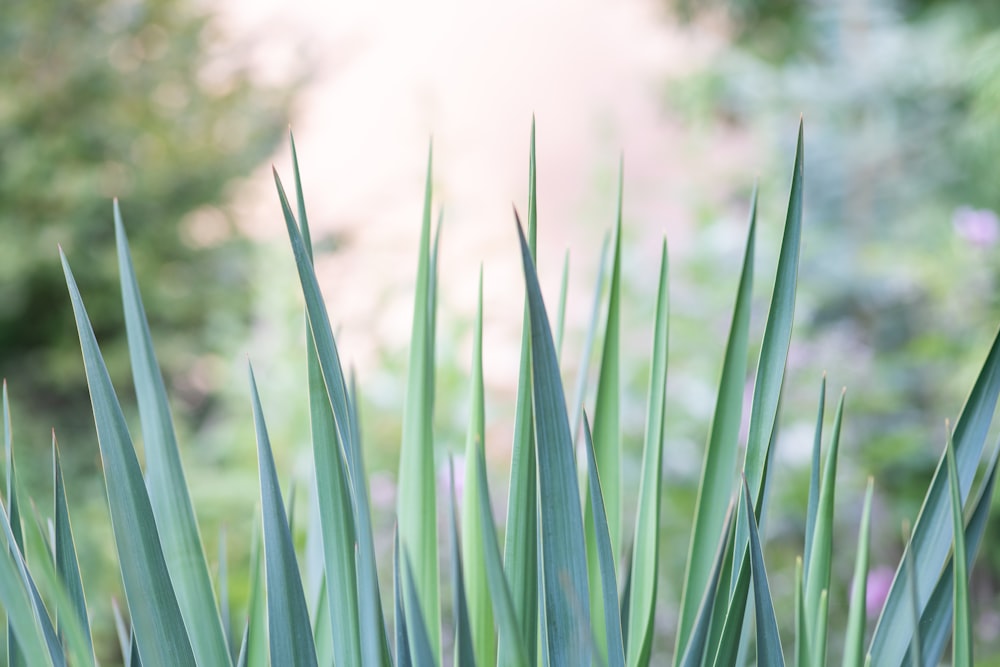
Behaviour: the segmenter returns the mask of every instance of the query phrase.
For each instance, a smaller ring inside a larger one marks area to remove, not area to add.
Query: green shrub
[[[378,575],[353,380],[346,379],[313,268],[309,228],[295,166],[295,208],[274,176],[306,303],[308,386],[324,569],[320,581],[303,584],[253,371],[250,380],[260,478],[262,539],[254,543],[250,601],[242,631],[229,628],[224,560],[214,588],[184,476],[162,381],[117,205],[115,225],[125,319],[146,459],[143,473],[69,263],[62,260],[83,349],[130,625],[121,629],[122,651],[129,665],[297,665],[454,664],[646,665],[652,658],[657,591],[669,317],[667,254],[664,241],[657,290],[647,416],[635,526],[623,526],[620,437],[620,346],[621,198],[611,268],[611,286],[592,422],[580,405],[567,405],[550,320],[535,270],[534,146],[532,142],[527,230],[516,221],[527,289],[504,549],[496,536],[485,466],[481,303],[476,321],[465,491],[459,508],[452,479],[446,535],[439,536],[433,414],[438,235],[432,235],[430,165],[423,213],[402,445],[391,599]],[[758,664],[822,665],[827,661],[837,460],[844,401],[838,401],[831,433],[823,443],[825,388],[821,391],[803,549],[794,576],[793,639],[780,637],[758,529],[765,512],[793,316],[802,225],[803,166],[801,128],[772,298],[759,355],[745,443],[741,434],[756,231],[756,193],[751,204],[747,243],[702,474],[676,631],[675,665],[743,665],[754,646]],[[968,572],[984,532],[997,471],[996,451],[971,494],[1000,389],[1000,338],[996,339],[947,442],[871,639],[866,643],[866,582],[873,482],[869,481],[857,545],[848,624],[840,650],[845,665],[937,664],[951,638],[954,665],[972,665]],[[88,613],[54,444],[55,509],[50,531],[20,517],[8,415],[5,409],[8,487],[1,523],[8,548],[0,551],[0,601],[7,612],[9,664],[95,665]],[[449,562],[449,586],[440,583],[440,562]],[[577,444],[587,473],[578,477]],[[442,604],[441,591],[451,591],[451,605]],[[440,537],[450,557],[439,559]]]

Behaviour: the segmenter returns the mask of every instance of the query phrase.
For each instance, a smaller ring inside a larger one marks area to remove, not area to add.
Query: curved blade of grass
[[[613,563],[618,557],[621,540],[621,437],[620,414],[621,391],[620,350],[620,306],[623,165],[623,159],[619,173],[619,188],[615,239],[613,253],[609,299],[595,405],[593,434],[597,469],[604,485],[601,490],[605,503]],[[589,484],[584,487],[584,530],[587,547],[589,590],[598,591],[602,589],[603,573],[601,568],[595,518],[592,514],[592,504],[588,499],[591,494]],[[605,614],[603,597],[595,594],[591,600],[591,625],[598,654],[608,653],[608,641],[604,629]],[[619,614],[616,588],[614,604],[616,615]]]
[[[604,633],[606,644],[604,649],[598,644],[599,654],[607,655],[607,667],[624,667],[625,661],[621,620],[618,602],[617,582],[612,547],[603,500],[602,488],[593,440],[586,414],[584,414],[584,428],[585,442],[588,459],[588,477],[590,493],[591,516],[594,523],[594,531],[601,578],[598,583],[602,601]]]
[[[358,583],[355,547],[357,539],[346,458],[338,434],[336,420],[320,366],[315,338],[307,313],[307,365],[311,429],[325,572],[325,614],[329,620],[320,633],[325,637],[330,630],[335,664],[339,667],[358,666],[362,665],[358,607]],[[299,226],[308,258],[312,263],[313,253],[300,176],[294,137],[290,137]]]
[[[255,523],[251,545],[249,598],[246,624],[244,636],[244,648],[240,650],[244,657],[244,664],[250,667],[267,667],[269,663],[268,650],[266,594],[264,580],[263,545],[259,525]]]
[[[709,574],[710,563],[707,556],[719,541],[736,470],[740,428],[742,417],[744,387],[747,369],[756,228],[757,192],[755,187],[751,200],[747,238],[739,283],[727,342],[716,404],[701,474],[683,587],[674,665],[683,653]]]
[[[419,596],[422,614],[432,632],[431,644],[434,656],[440,656],[440,618],[437,543],[437,509],[433,433],[434,397],[434,320],[435,305],[431,238],[432,155],[429,151],[418,261],[406,397],[403,410],[398,485],[397,515],[399,523],[401,550],[407,558],[412,558],[416,578],[412,583]],[[416,639],[412,631],[409,639]]]
[[[237,667],[248,667],[248,652],[249,630],[249,623],[244,626],[244,630],[241,642],[237,659],[235,663]]]
[[[22,529],[19,507],[16,490],[17,486],[13,461],[12,432],[6,380],[3,380],[4,439],[6,492],[5,496],[9,522],[11,526],[14,538],[13,543],[19,549],[23,548]],[[10,618],[7,622],[7,654],[9,667],[17,667],[24,664],[24,657],[19,645]]]
[[[329,319],[305,242],[287,199],[278,174],[274,171],[274,178],[307,309],[310,327],[324,381],[335,419],[338,437],[347,466],[350,495],[353,503],[355,528],[357,532],[357,553],[355,557],[358,571],[358,605],[363,665],[383,665],[388,663],[387,637],[383,618],[375,558],[370,507],[357,429],[352,427],[351,404],[336,344]]]
[[[423,615],[422,608],[414,579],[413,569],[409,558],[404,551],[403,558],[404,567],[403,580],[405,593],[403,597],[405,606],[409,638],[411,646],[413,665],[417,667],[434,667],[437,663],[433,651],[426,621]]]
[[[927,658],[925,664],[939,664],[952,629],[952,614],[954,578],[953,573],[954,561],[950,558],[924,610],[920,623],[922,647],[922,654]],[[998,471],[998,458],[1000,458],[1000,446],[991,456],[987,471],[976,498],[965,529],[966,555],[966,568],[971,569],[986,528]]]
[[[292,539],[273,459],[257,387],[252,368],[248,368],[256,435],[260,479],[263,525],[265,578],[266,582],[270,657],[272,665],[294,665],[298,667],[316,667],[316,657],[311,632],[311,627]]]
[[[822,484],[820,490],[811,543],[811,552],[808,559],[809,567],[805,574],[804,597],[805,609],[807,617],[807,633],[810,645],[814,652],[820,650],[820,646],[826,643],[819,638],[826,635],[826,627],[820,625],[819,618],[827,613],[822,607],[820,599],[823,592],[829,590],[832,554],[832,541],[837,467],[841,427],[843,415],[845,392],[842,392],[836,408],[831,441],[824,464]]]
[[[134,384],[140,417],[146,463],[146,484],[167,568],[196,659],[200,665],[213,667],[232,664],[220,618],[203,546],[183,470],[162,374],[156,356],[132,261],[119,206],[115,199],[114,219],[123,308]]]
[[[499,664],[530,665],[529,656],[534,654],[534,646],[527,644],[522,633],[522,627],[517,616],[512,594],[503,571],[494,525],[489,493],[486,469],[484,447],[480,444],[475,448],[474,457],[476,466],[474,474],[474,487],[478,492],[478,509],[482,531],[484,565],[494,614],[499,627],[498,655],[502,661],[507,658],[508,662]],[[467,494],[472,486],[466,488]]]
[[[865,495],[857,544],[857,552],[852,584],[847,626],[844,637],[844,648],[843,667],[863,667],[865,629],[867,613],[866,606],[872,498],[873,494],[873,479],[869,478]]]
[[[570,262],[570,256],[568,248],[564,256],[563,267],[561,277],[558,310],[555,335],[555,341],[557,356],[561,358],[562,347],[564,335],[565,318],[567,303],[568,286]]]
[[[483,325],[482,290],[483,273],[480,267],[477,313],[474,327],[471,392],[471,413],[465,451],[465,484],[463,496],[461,543],[461,552],[464,570],[465,595],[462,600],[467,599],[473,653],[477,664],[487,666],[496,665],[496,637],[488,579],[485,570],[483,527],[479,504],[478,476],[476,472],[476,451],[485,441],[485,418],[482,341]]]
[[[807,622],[805,616],[805,607],[803,585],[803,562],[801,557],[797,557],[796,563],[794,589],[795,603],[795,649],[794,658],[796,667],[809,667],[810,661],[809,639],[807,629]]]
[[[627,608],[626,658],[630,667],[648,663],[652,644],[659,561],[661,485],[669,343],[669,268],[667,242],[664,238],[661,251],[648,395],[647,416],[632,554],[629,570],[629,602]]]
[[[404,603],[404,592],[400,570],[400,558],[398,528],[394,533],[394,547],[393,570],[394,594],[396,666],[397,667],[408,667],[412,664]]]
[[[812,664],[818,667],[822,667],[827,664],[826,654],[827,650],[829,605],[828,602],[828,590],[824,589],[821,593],[817,612],[817,616],[814,622],[814,631],[812,639]]]
[[[535,269],[521,225],[518,219],[517,224],[530,309],[532,350],[533,392],[538,473],[539,523],[542,578],[542,603],[545,615],[548,657],[553,665],[579,665],[590,661],[589,647],[584,640],[590,616],[585,543],[573,444],[566,415],[566,403],[550,328]]]
[[[450,487],[450,540],[452,567],[452,586],[455,639],[454,664],[473,667],[477,664],[466,594],[466,587],[458,533],[457,502],[455,495],[454,464],[449,459]],[[492,626],[489,631],[492,635]],[[492,662],[484,664],[492,665]]]
[[[954,450],[954,444],[951,434],[950,425],[946,424],[948,434],[946,452],[953,521],[953,615],[952,666],[957,667],[971,667],[973,663],[972,634],[970,621],[969,598],[969,587],[962,501]]]
[[[125,591],[139,652],[146,667],[170,666],[195,664],[194,656],[160,544],[157,527],[145,483],[125,421],[74,278],[65,255],[60,252],[80,339],[95,418],[114,534]]]
[[[764,564],[761,545],[759,538],[756,521],[752,513],[753,504],[746,478],[744,478],[744,516],[749,532],[749,548],[755,607],[757,655],[758,663],[772,667],[782,667],[784,663],[783,654]]]
[[[15,541],[7,506],[3,505],[0,509],[0,520],[6,548],[0,548],[0,604],[7,615],[9,632],[18,647],[13,654],[14,660],[26,665],[66,665],[58,648],[58,638],[55,639],[55,653],[53,645],[54,632],[25,566],[21,549]]]
[[[915,577],[916,599],[918,611],[924,608],[945,563],[949,552],[951,524],[946,475],[943,457],[937,467],[887,598],[873,636],[869,650],[874,665],[892,667],[901,666],[913,635],[912,625],[908,620],[905,578],[899,574],[911,566]],[[1000,333],[998,333],[954,429],[955,453],[962,493],[967,495],[982,455],[986,437],[1000,393]]]
[[[526,292],[523,315],[519,371],[507,506],[506,533],[503,566],[510,588],[513,607],[525,646],[535,647],[538,641],[539,611],[538,527],[536,461],[531,371],[532,365],[530,311]],[[534,258],[536,249],[537,209],[535,155],[535,124],[532,120],[529,157],[528,231],[529,250]],[[521,656],[508,652],[512,646],[503,642],[501,625],[501,640],[498,646],[498,664],[502,667],[525,664],[518,661]],[[492,512],[489,523],[492,528]]]
[[[810,471],[810,482],[806,518],[805,538],[803,553],[803,575],[808,577],[810,556],[812,552],[812,542],[814,537],[819,500],[821,476],[821,448],[826,396],[826,372],[822,376],[819,402]]]
[[[582,414],[588,386],[591,361],[601,307],[605,274],[607,265],[607,257],[610,244],[610,235],[606,233],[602,240],[598,272],[595,284],[591,314],[581,355],[581,359],[574,390],[573,402],[570,406],[571,414],[569,421],[574,444],[577,440],[582,424]]]
[[[917,599],[916,580],[912,561],[908,561],[904,564],[907,589],[907,595],[909,618],[912,627],[913,637],[907,652],[911,667],[923,667],[924,663],[922,658],[920,629],[919,622],[921,614]],[[909,533],[909,525],[904,523],[904,532]]]
[[[720,590],[725,591],[726,587],[720,586],[726,563],[726,557],[732,533],[734,514],[734,503],[730,501],[725,518],[723,532],[714,558],[711,572],[705,587],[701,603],[684,652],[678,663],[680,667],[700,667],[704,662],[708,646],[709,631],[714,607],[724,605],[726,600],[717,596]]]

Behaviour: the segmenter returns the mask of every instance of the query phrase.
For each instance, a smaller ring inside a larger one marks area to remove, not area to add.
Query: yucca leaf
[[[819,502],[822,458],[821,453],[823,425],[826,397],[826,373],[823,373],[821,384],[819,402],[810,469],[810,477],[809,494],[807,503],[806,522],[803,555],[803,575],[808,577],[809,561],[812,551],[812,543],[814,535]]]
[[[241,653],[244,657],[243,664],[249,667],[265,667],[269,666],[266,598],[263,547],[260,525],[255,522],[251,545],[250,566],[250,579],[247,621]]]
[[[485,444],[485,417],[482,342],[483,324],[482,293],[482,268],[480,268],[477,314],[474,327],[471,392],[471,413],[465,451],[465,466],[462,519],[461,544],[465,588],[472,641],[472,648],[477,664],[487,666],[496,665],[496,638],[488,580],[485,570],[483,527],[479,504],[478,476],[476,472],[476,450]],[[493,530],[492,521],[488,527]]]
[[[866,490],[857,542],[857,552],[852,584],[847,626],[844,636],[843,656],[843,667],[863,667],[865,629],[867,614],[866,605],[869,556],[871,509],[874,483],[872,478],[869,478]]]
[[[970,622],[969,588],[962,502],[950,425],[946,424],[948,434],[946,452],[953,521],[953,553],[952,557],[953,571],[953,617],[952,662],[953,667],[971,667],[973,663],[972,634]]]
[[[726,347],[713,420],[704,457],[684,580],[674,665],[683,653],[709,573],[708,555],[723,534],[721,529],[736,470],[739,434],[742,417],[744,387],[747,368],[749,327],[751,308],[756,227],[757,193],[756,187],[751,198],[747,239],[740,278]]]
[[[244,630],[236,662],[236,667],[248,667],[248,652],[249,630],[249,623],[244,626]]]
[[[581,665],[590,661],[590,651],[584,640],[590,616],[585,543],[573,443],[566,414],[566,404],[549,323],[533,261],[519,219],[517,225],[527,289],[531,323],[533,392],[538,473],[539,525],[544,613],[548,659],[554,665]]]
[[[23,548],[22,531],[17,490],[16,475],[13,462],[12,431],[6,380],[3,380],[4,439],[6,491],[5,498],[9,521],[14,538],[13,543],[19,549]],[[7,654],[9,667],[17,667],[24,664],[24,657],[20,648],[10,619],[8,617],[7,626]]]
[[[265,573],[267,597],[269,646],[271,665],[294,665],[298,667],[316,667],[316,658],[308,613],[288,521],[276,472],[257,387],[252,368],[249,368],[252,404],[257,442],[257,450],[260,479],[263,526]]]
[[[604,637],[606,642],[606,649],[598,645],[599,655],[607,655],[607,667],[624,667],[625,661],[620,612],[618,602],[617,581],[611,543],[602,490],[603,485],[600,479],[594,444],[588,419],[584,413],[584,424],[585,446],[588,458],[588,478],[590,493],[591,518],[593,519],[600,578],[597,589],[602,594],[595,597],[602,600]]]
[[[4,504],[0,509],[0,520],[6,549],[0,547],[0,604],[7,614],[9,631],[16,643],[17,649],[13,654],[14,660],[26,665],[65,665],[64,659],[56,663],[56,658],[62,658],[61,654],[53,654],[51,624],[44,612],[36,592],[32,588],[21,550],[16,543],[9,519],[9,510]]]
[[[493,609],[493,613],[499,627],[498,656],[508,662],[499,664],[524,665],[534,664],[528,657],[534,654],[535,647],[526,643],[513,601],[513,597],[502,568],[489,495],[484,449],[481,443],[475,448],[474,459],[476,464],[474,486],[478,492],[478,510],[482,532],[484,565]]]
[[[53,432],[54,521],[53,522],[55,563],[58,576],[71,603],[71,611],[81,632],[82,638],[86,643],[89,655],[93,660],[93,648],[86,602],[69,514],[57,443]],[[61,613],[58,618],[59,635],[65,635],[70,620]]]
[[[569,278],[570,256],[568,248],[565,254],[561,276],[558,311],[555,335],[555,341],[557,356],[561,357],[564,334],[566,309],[567,305],[568,283]]]
[[[712,664],[716,667],[730,667],[737,664],[737,656],[739,652],[748,614],[747,603],[749,598],[751,570],[749,549],[745,547],[742,551],[743,556],[736,562],[731,563],[731,572],[735,572],[730,584],[732,592],[727,606],[723,605],[724,613],[717,616],[722,618],[721,627],[718,631],[718,640],[715,639],[715,626],[711,630],[709,646],[714,647],[716,652]],[[744,511],[741,501],[739,511]],[[737,526],[734,525],[734,540]],[[717,623],[717,619],[713,619],[713,626]]]
[[[795,609],[795,649],[794,658],[796,667],[810,667],[810,658],[808,624],[806,618],[804,595],[803,562],[801,557],[797,557],[796,562],[794,587]]]
[[[146,463],[146,484],[167,568],[198,664],[207,667],[232,665],[216,602],[203,547],[183,470],[162,374],[157,360],[130,253],[119,206],[115,199],[114,219],[123,308],[134,384],[140,417]]]
[[[920,623],[922,647],[922,654],[925,658],[925,664],[935,665],[939,663],[952,630],[953,590],[954,582],[953,572],[954,562],[950,557],[924,610]],[[986,528],[998,471],[998,458],[1000,458],[1000,447],[996,447],[991,457],[984,480],[981,484],[965,527],[966,557],[966,568],[971,569]]]
[[[734,503],[730,502],[724,520],[723,532],[720,538],[710,574],[705,586],[703,596],[683,654],[678,663],[681,667],[700,667],[704,664],[708,646],[709,632],[713,614],[713,608],[726,605],[725,594],[720,599],[719,592],[728,590],[727,586],[720,585],[726,569],[726,557],[733,529]]]
[[[812,664],[817,667],[824,667],[827,663],[826,657],[827,649],[829,605],[828,604],[828,590],[824,589],[821,593],[817,611],[817,615],[813,625],[812,648]]]
[[[457,500],[455,494],[454,463],[449,459],[450,494],[449,517],[452,575],[452,604],[454,616],[455,638],[454,664],[473,667],[477,664],[466,594],[466,587],[459,541],[457,511]],[[492,661],[484,664],[492,665]],[[492,626],[489,632],[492,636]]]
[[[404,592],[402,583],[398,531],[398,527],[394,534],[394,547],[393,570],[395,630],[396,667],[408,667],[412,664],[404,603]]]
[[[951,523],[946,474],[943,457],[936,469],[889,592],[871,642],[869,651],[874,666],[897,667],[902,664],[914,633],[906,609],[910,604],[902,571],[912,567],[918,612],[924,608],[945,563],[949,552]],[[967,494],[982,456],[985,440],[1000,393],[1000,333],[994,339],[990,351],[954,428],[955,455],[961,490]]]
[[[619,189],[615,239],[612,260],[610,291],[595,405],[593,433],[597,468],[604,486],[601,491],[606,504],[608,527],[613,562],[617,559],[621,541],[621,450],[620,404],[621,400],[620,341],[621,260],[623,164],[619,172]],[[592,515],[592,503],[588,500],[590,493],[589,484],[585,486],[584,515],[584,530],[587,546],[589,586],[592,591],[600,591],[603,580],[595,527],[597,523]],[[598,654],[608,653],[608,641],[604,629],[605,614],[603,597],[595,594],[591,600],[591,625]],[[617,591],[614,599],[617,614]]]
[[[440,656],[440,620],[437,548],[437,512],[435,462],[433,435],[434,397],[434,315],[435,307],[431,237],[432,157],[429,152],[419,250],[407,385],[402,420],[402,438],[399,459],[397,514],[400,532],[401,550],[406,558],[412,558],[415,575],[413,585],[419,596],[422,614],[431,630],[431,644],[434,656]],[[404,596],[409,595],[409,587],[404,585]],[[410,638],[413,642],[416,636],[411,627]],[[416,661],[416,647],[411,646]]]
[[[430,636],[416,587],[413,570],[409,557],[403,552],[403,562],[405,567],[403,575],[405,593],[403,597],[406,613],[409,638],[411,646],[411,655],[414,667],[434,667],[437,663],[431,644]]]
[[[533,409],[531,369],[532,368],[530,311],[526,295],[524,305],[518,382],[511,459],[511,466],[507,505],[506,533],[503,565],[510,588],[513,607],[520,626],[520,633],[526,646],[536,647],[539,623],[538,515],[537,504],[535,433]],[[532,120],[529,157],[528,227],[528,241],[531,254],[535,256],[537,217],[535,151],[535,124]],[[498,664],[502,667],[525,664],[517,661],[520,656],[506,652],[511,645],[503,642],[502,631],[498,649]]]
[[[312,335],[324,381],[335,419],[337,434],[348,471],[348,482],[353,504],[355,528],[357,532],[357,552],[355,557],[358,573],[358,603],[362,658],[363,665],[383,665],[388,663],[387,639],[382,612],[375,558],[370,509],[357,429],[352,426],[351,403],[330,322],[307,248],[276,171],[274,178],[298,272],[309,319],[309,329]]]
[[[747,481],[744,477],[744,517],[749,533],[749,548],[755,607],[757,656],[758,664],[779,667],[784,665],[783,654],[764,564],[761,545],[757,528],[757,522],[752,511],[754,506]]]
[[[139,652],[146,667],[171,666],[196,664],[161,546],[158,532],[146,486],[125,421],[74,278],[65,255],[60,252],[80,339],[95,418],[113,529],[126,596]]]
[[[647,406],[647,414],[633,543],[628,579],[629,594],[627,631],[625,635],[627,662],[632,667],[648,664],[652,644],[659,561],[661,484],[666,402],[669,332],[669,271],[667,241],[663,239],[658,282]]]

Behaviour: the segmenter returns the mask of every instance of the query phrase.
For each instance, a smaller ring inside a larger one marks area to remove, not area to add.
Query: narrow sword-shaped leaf
[[[817,667],[824,667],[827,663],[826,657],[827,649],[829,604],[828,606],[828,590],[824,589],[821,593],[816,617],[813,630],[811,664]]]
[[[555,335],[555,341],[557,354],[561,359],[562,353],[562,346],[563,342],[568,289],[570,258],[569,250],[567,248],[564,258],[563,267],[561,276],[558,311]]]
[[[606,645],[604,649],[598,644],[599,655],[606,655],[608,667],[624,667],[625,661],[621,620],[618,602],[617,582],[611,542],[605,509],[599,472],[593,440],[588,420],[584,413],[584,426],[585,446],[588,458],[588,477],[590,493],[591,516],[594,523],[594,531],[601,578],[598,584],[602,599],[604,635]]]
[[[400,569],[400,558],[398,532],[398,527],[394,534],[393,580],[394,586],[395,639],[396,657],[396,667],[408,667],[412,664],[404,604],[404,594]]]
[[[83,354],[95,418],[114,534],[125,591],[139,652],[146,667],[170,666],[195,664],[194,656],[163,554],[149,497],[127,426],[74,278],[65,255],[59,251],[72,302]]]
[[[794,588],[795,604],[795,649],[794,658],[796,667],[810,667],[809,635],[807,631],[808,625],[806,617],[804,597],[803,566],[802,558],[797,556],[796,563]]]
[[[532,350],[533,392],[538,473],[539,525],[542,578],[542,600],[546,629],[548,659],[554,665],[581,665],[590,662],[590,653],[585,630],[590,618],[584,533],[573,443],[566,414],[566,404],[551,331],[535,269],[519,218],[517,224],[530,309]]]
[[[866,490],[857,542],[857,551],[850,598],[847,627],[844,635],[843,656],[843,667],[862,667],[865,653],[864,648],[865,628],[867,617],[866,605],[869,558],[871,511],[874,484],[873,479],[869,478]]]
[[[735,477],[747,365],[756,229],[757,191],[755,187],[751,201],[747,237],[741,273],[726,347],[713,420],[704,457],[684,580],[674,666],[684,650],[708,576],[709,562],[705,556],[710,553],[722,534],[721,525]]]
[[[466,587],[459,541],[457,511],[457,500],[455,494],[454,463],[449,459],[450,497],[449,509],[450,555],[452,562],[452,604],[455,621],[455,646],[454,655],[455,665],[474,667],[477,663],[467,602]],[[489,627],[491,636],[493,627]],[[492,661],[484,664],[493,665]]]
[[[669,337],[669,270],[667,242],[664,238],[661,251],[648,395],[647,414],[637,509],[629,574],[628,630],[625,636],[627,661],[630,667],[647,664],[652,644],[659,561],[661,485],[663,448],[665,429],[666,392]]]
[[[952,510],[953,528],[953,617],[952,662],[953,667],[971,667],[973,663],[972,632],[970,622],[969,587],[962,501],[950,424],[946,423],[947,439],[946,454]]]
[[[22,530],[19,507],[16,490],[17,484],[13,461],[12,432],[6,379],[3,384],[4,442],[6,491],[5,496],[9,520],[14,538],[13,544],[19,549],[23,547]],[[18,667],[24,664],[24,657],[20,649],[10,618],[7,622],[7,654],[9,667]]]
[[[471,392],[471,413],[466,443],[461,541],[464,578],[473,651],[477,664],[485,666],[496,665],[496,637],[488,579],[485,570],[483,526],[479,505],[479,497],[476,450],[485,444],[485,418],[482,337],[483,332],[482,271],[480,267],[477,313],[474,326]],[[488,527],[493,530],[492,521]]]
[[[870,644],[871,664],[888,667],[897,667],[902,664],[913,633],[906,609],[908,605],[904,568],[913,568],[918,611],[924,608],[945,563],[949,552],[951,524],[945,465],[942,457],[937,466],[887,598]],[[1000,333],[997,334],[954,429],[955,453],[963,495],[967,494],[982,456],[985,440],[1000,393]]]
[[[269,647],[271,665],[294,665],[298,667],[316,667],[316,658],[309,618],[291,534],[276,472],[257,387],[252,368],[248,368],[257,444],[257,449],[260,478],[263,527],[265,573],[267,596]]]
[[[748,527],[751,570],[753,585],[755,608],[757,655],[758,664],[774,667],[782,667],[784,663],[783,654],[764,564],[761,545],[753,512],[753,503],[747,481],[744,477],[744,518]]]
[[[243,663],[248,667],[267,667],[269,663],[268,648],[267,613],[262,535],[260,533],[260,524],[255,522],[251,544],[250,567],[250,579],[247,621],[241,653],[244,657]]]
[[[412,660],[415,667],[433,667],[438,663],[434,656],[427,624],[423,614],[414,579],[413,569],[409,558],[404,551],[403,558],[404,567],[403,580],[405,593],[403,597],[406,613]]]
[[[805,534],[803,554],[803,575],[808,577],[809,567],[809,561],[812,551],[812,543],[815,531],[816,518],[819,502],[822,460],[821,455],[822,436],[826,397],[826,372],[822,377],[819,401],[810,470],[810,482],[807,506]]]

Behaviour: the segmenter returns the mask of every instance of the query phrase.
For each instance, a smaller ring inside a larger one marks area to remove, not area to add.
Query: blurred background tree
[[[248,278],[253,264],[249,242],[241,235],[226,204],[231,185],[273,154],[287,121],[296,72],[280,88],[258,82],[205,10],[186,0],[10,0],[0,5],[0,266],[0,373],[8,379],[20,425],[43,423],[40,430],[18,429],[19,440],[46,440],[48,427],[54,425],[65,442],[78,432],[93,434],[89,404],[81,373],[78,342],[58,261],[57,243],[69,254],[116,384],[123,389],[130,385],[113,238],[112,197],[119,197],[161,361],[185,418],[196,421],[209,408],[211,392],[198,377],[198,356],[231,349],[233,340],[245,334],[253,296]]]

